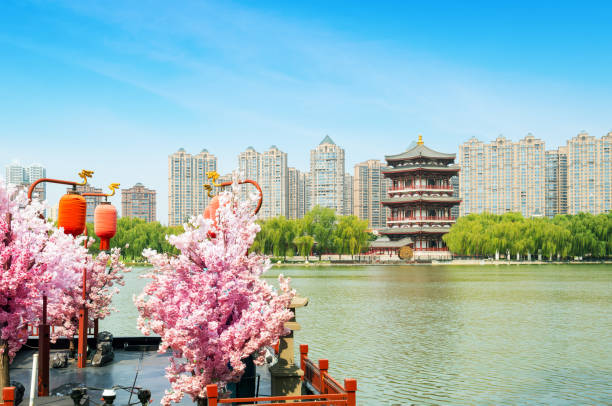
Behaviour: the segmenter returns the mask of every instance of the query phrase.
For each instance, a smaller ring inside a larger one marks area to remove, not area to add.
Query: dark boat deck
[[[165,376],[165,368],[168,364],[168,354],[160,354],[155,351],[127,351],[116,348],[114,361],[102,367],[90,367],[80,369],[76,368],[76,364],[72,359],[67,368],[57,369],[50,368],[50,396],[55,395],[54,390],[64,385],[83,386],[94,388],[107,389],[117,385],[129,387],[133,385],[137,370],[141,368],[134,386],[150,390],[152,395],[153,404],[158,404],[165,392],[170,386]],[[11,379],[21,383],[25,386],[26,391],[22,405],[27,405],[29,400],[29,389],[31,378],[32,361],[35,350],[22,349],[17,355],[11,365]],[[267,367],[257,367],[257,373],[260,377],[259,390],[259,396],[270,396],[270,376]],[[116,389],[117,395],[114,405],[128,405],[129,393],[124,390]],[[93,404],[102,404],[101,397],[101,390],[87,390]],[[185,396],[180,404],[190,405],[194,404],[189,396]],[[137,396],[133,394],[131,403],[138,402]],[[142,354],[142,364],[140,361]]]

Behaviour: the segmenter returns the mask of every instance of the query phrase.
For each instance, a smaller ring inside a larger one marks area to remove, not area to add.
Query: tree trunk
[[[208,404],[208,399],[206,398],[197,398],[197,402],[196,400],[197,406],[207,406]]]
[[[10,385],[9,365],[8,344],[7,340],[0,340],[0,350],[2,353],[0,356],[0,402],[4,401],[2,393],[2,388],[9,387]]]

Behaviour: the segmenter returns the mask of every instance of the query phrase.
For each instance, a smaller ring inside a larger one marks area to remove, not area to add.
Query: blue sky
[[[531,132],[554,149],[583,129],[598,137],[612,129],[612,7],[609,2],[460,2],[391,1],[387,2],[275,1],[216,2],[200,1],[4,1],[0,2],[0,165],[14,161],[43,163],[51,177],[73,178],[81,168],[95,169],[93,184],[100,186],[116,181],[127,187],[139,181],[158,190],[158,218],[167,222],[167,155],[182,147],[194,154],[204,148],[217,155],[223,173],[236,168],[236,155],[250,145],[261,151],[274,144],[289,154],[289,165],[307,170],[310,150],[327,134],[346,149],[348,172],[356,162],[402,151],[420,132],[429,146],[445,152],[455,152],[458,144],[473,136],[489,141],[500,134],[515,140]],[[50,186],[50,201],[57,201],[62,190]]]

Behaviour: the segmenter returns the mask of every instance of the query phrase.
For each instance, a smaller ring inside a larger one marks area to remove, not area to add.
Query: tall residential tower
[[[337,214],[342,214],[345,212],[344,201],[344,188],[346,180],[345,175],[345,154],[344,149],[335,144],[329,136],[326,136],[316,148],[311,151],[310,158],[310,166],[311,208],[318,205],[335,210]]]
[[[380,160],[368,160],[354,166],[353,195],[353,214],[363,220],[367,220],[370,228],[378,229],[386,226],[386,217],[387,209],[381,205],[381,201],[385,198],[389,184],[389,180],[383,177],[382,170],[386,167]]]
[[[156,221],[156,191],[147,188],[141,183],[136,183],[133,187],[121,190],[121,197],[122,217],[134,217],[142,219],[148,222]]]
[[[168,157],[168,225],[173,226],[182,224],[193,216],[203,213],[210,200],[204,188],[205,184],[209,183],[205,173],[217,170],[217,158],[205,149],[195,156],[188,153],[181,147],[179,150]]]
[[[457,160],[461,168],[459,175],[459,186],[461,199],[460,214],[480,213],[485,211],[495,214],[501,214],[512,211],[521,213],[525,216],[544,215],[545,211],[545,196],[546,162],[544,142],[529,133],[525,138],[515,143],[501,136],[492,142],[487,144],[474,138],[459,146],[459,152]]]

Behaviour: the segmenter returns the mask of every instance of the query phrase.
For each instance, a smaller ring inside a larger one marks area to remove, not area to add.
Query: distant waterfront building
[[[576,214],[580,212],[588,212],[594,214],[605,213],[612,209],[612,131],[599,139],[582,132],[567,142],[567,214]]]
[[[246,151],[240,153],[238,157],[239,171],[245,179],[250,179],[258,182],[263,192],[263,201],[261,209],[259,213],[259,218],[266,219],[278,216],[289,216],[289,173],[287,163],[287,154],[281,151],[274,145],[262,153],[257,152],[253,147],[248,147]],[[246,197],[248,193],[254,192],[252,186],[246,185],[242,185],[241,190],[242,197]]]
[[[86,223],[94,223],[94,215],[95,209],[103,200],[104,202],[104,197],[100,196],[85,196],[87,206],[86,211]],[[84,185],[80,185],[76,186],[76,191],[80,193],[103,193],[103,190],[101,188],[97,188],[89,184]],[[73,187],[69,187],[65,190],[68,192],[72,191]]]
[[[398,255],[401,249],[406,246],[413,248],[415,260],[449,259],[451,255],[441,237],[449,231],[456,219],[451,215],[452,207],[460,203],[460,199],[453,195],[453,189],[450,179],[459,172],[459,167],[454,164],[455,154],[440,153],[425,146],[420,135],[416,146],[400,154],[385,156],[388,167],[382,171],[383,175],[391,181],[386,197],[381,203],[390,210],[387,227],[378,232],[383,236],[371,244],[370,252],[377,254]]]
[[[28,187],[37,180],[46,177],[46,169],[41,165],[36,163],[29,166],[23,166],[13,162],[5,167],[5,178],[7,182],[22,188],[27,192]],[[43,202],[46,198],[46,184],[44,183],[37,185],[33,195]]]
[[[559,150],[546,151],[546,168],[545,191],[545,196],[546,206],[545,215],[550,218],[554,217],[557,214],[559,214],[559,192],[560,184],[559,179],[560,175],[559,170]]]
[[[457,161],[461,168],[459,175],[459,186],[461,200],[460,211],[461,215],[486,212],[501,214],[512,211],[521,213],[525,216],[542,215],[545,211],[545,193],[544,188],[546,176],[545,146],[543,141],[529,134],[525,138],[515,143],[501,136],[491,143],[486,144],[474,138],[459,146],[459,153]]]
[[[139,218],[147,222],[152,222],[156,221],[156,191],[147,188],[141,183],[136,183],[133,187],[125,189],[121,189],[121,199],[122,217],[134,217]]]
[[[289,167],[288,170],[289,187],[288,198],[289,210],[288,218],[293,219],[298,219],[303,218],[306,211],[307,202],[306,201],[307,192],[306,183],[306,174],[293,167]]]
[[[555,214],[568,214],[568,181],[567,177],[568,173],[568,150],[567,146],[558,148],[558,179],[559,183],[558,190],[558,212]]]
[[[311,208],[317,205],[335,210],[338,215],[344,213],[344,207],[345,161],[345,154],[344,149],[335,144],[329,136],[326,136],[315,149],[311,150],[310,158],[310,164]]]
[[[217,158],[205,149],[195,156],[188,153],[181,147],[179,150],[168,157],[168,225],[173,226],[183,224],[191,217],[203,213],[211,198],[207,195],[204,185],[211,183],[206,176],[206,172],[217,171]]]
[[[263,195],[263,200],[260,217],[265,219],[280,216],[288,217],[289,205],[289,198],[288,194],[289,188],[288,179],[287,153],[281,151],[273,144],[269,149],[261,154],[259,177],[258,181],[262,189]]]
[[[53,222],[57,221],[58,217],[59,205],[59,203],[56,203],[56,204],[50,207],[48,214],[48,219],[52,221]]]
[[[354,202],[353,197],[353,188],[354,178],[350,173],[346,173],[344,177],[344,184],[343,189],[344,187],[343,200],[343,208],[342,215],[353,215]]]
[[[363,220],[367,220],[370,228],[377,229],[385,227],[387,219],[387,209],[381,205],[381,201],[386,197],[389,181],[381,174],[385,166],[380,160],[368,160],[354,165],[353,196],[353,214]]]
[[[312,176],[310,172],[303,172],[304,184],[304,215],[311,210],[313,206],[312,201]]]
[[[459,176],[457,175],[452,177],[451,176],[450,182],[452,186],[453,192],[453,196],[460,196],[459,187]],[[458,218],[460,214],[460,205],[454,205],[451,209],[451,216],[455,218]]]
[[[240,153],[238,157],[238,165],[241,176],[245,179],[250,179],[259,182],[259,173],[261,166],[261,154],[256,151],[251,145],[245,151]],[[246,198],[252,191],[252,187],[248,185],[241,185],[241,194],[242,198]]]

